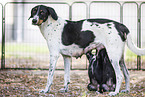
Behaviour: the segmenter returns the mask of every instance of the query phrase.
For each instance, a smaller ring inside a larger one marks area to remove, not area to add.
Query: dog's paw
[[[38,93],[48,93],[50,91],[45,89],[43,90],[42,90]]]
[[[92,84],[88,84],[87,88],[88,88],[89,91],[98,91],[98,87],[97,86]]]
[[[114,96],[118,94],[119,93],[113,92],[111,92],[110,91],[109,96]]]
[[[121,90],[122,93],[129,93],[131,91],[127,90]]]
[[[95,92],[98,94],[100,94],[100,92],[98,91]]]
[[[68,91],[68,89],[62,88],[58,91],[61,93],[69,92]]]

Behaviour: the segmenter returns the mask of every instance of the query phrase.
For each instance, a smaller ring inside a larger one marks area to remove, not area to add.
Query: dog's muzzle
[[[32,24],[36,25],[37,21],[38,20],[34,19],[32,20]]]
[[[40,26],[43,22],[44,21],[40,19],[36,20],[38,19],[33,19],[32,22],[33,25],[37,25]]]

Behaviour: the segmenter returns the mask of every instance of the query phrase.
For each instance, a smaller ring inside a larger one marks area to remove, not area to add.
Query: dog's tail
[[[131,35],[130,32],[127,36],[127,45],[130,50],[136,54],[141,56],[144,55],[145,55],[145,49],[138,48],[136,45],[135,47],[135,45],[132,41]]]

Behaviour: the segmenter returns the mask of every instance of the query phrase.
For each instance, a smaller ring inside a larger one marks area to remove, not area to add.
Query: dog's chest
[[[75,44],[74,44],[67,46],[61,45],[60,49],[60,53],[63,55],[65,55],[73,57],[80,57],[83,53],[83,48],[81,48],[77,45]]]
[[[49,24],[45,25],[47,24],[41,26],[40,29],[43,36],[46,40],[48,42],[52,42],[50,41],[54,40],[58,42],[60,40],[61,36],[62,28],[61,29],[61,24],[58,23],[54,25],[55,24],[50,23]]]

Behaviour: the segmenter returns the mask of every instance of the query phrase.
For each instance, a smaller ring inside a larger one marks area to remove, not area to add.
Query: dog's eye
[[[37,8],[35,8],[34,10],[33,8],[33,13],[36,13],[37,12]]]
[[[37,11],[33,11],[34,15],[36,12]]]

